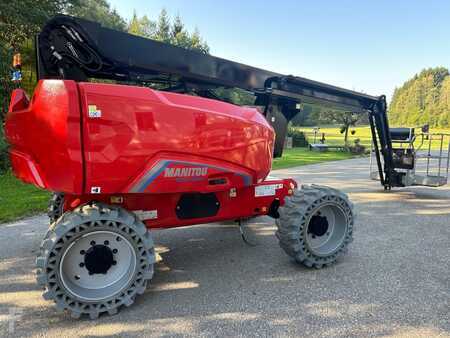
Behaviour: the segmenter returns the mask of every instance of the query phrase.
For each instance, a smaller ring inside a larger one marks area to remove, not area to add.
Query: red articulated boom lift
[[[103,313],[115,314],[122,305],[130,306],[137,295],[143,293],[154,272],[155,254],[150,229],[175,227],[228,220],[242,220],[267,214],[276,219],[278,240],[285,252],[299,263],[316,268],[328,266],[344,253],[352,239],[354,216],[352,205],[345,194],[335,189],[316,185],[299,187],[292,179],[268,179],[273,156],[281,156],[288,121],[299,112],[300,103],[316,103],[343,110],[369,114],[381,181],[385,187],[400,185],[401,180],[393,165],[390,135],[387,123],[385,96],[374,97],[298,77],[283,75],[105,28],[96,23],[66,16],[57,16],[48,22],[36,39],[39,83],[30,102],[22,89],[14,90],[5,124],[6,135],[11,147],[11,161],[15,174],[24,181],[54,192],[50,209],[51,225],[42,243],[37,260],[37,281],[45,289],[44,298],[54,301],[58,309],[67,310],[76,318],[86,314],[93,318]],[[217,93],[217,88],[238,88],[254,94],[255,104],[263,110],[226,103]]]

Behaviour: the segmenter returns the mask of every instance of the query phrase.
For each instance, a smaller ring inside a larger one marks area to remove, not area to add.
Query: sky
[[[394,89],[424,68],[440,66],[450,67],[450,0],[390,0],[338,0],[295,1],[229,0],[172,0],[168,1],[154,0],[110,0],[111,5],[125,18],[129,19],[135,10],[140,16],[145,14],[155,20],[163,7],[172,17],[179,14],[189,31],[198,28],[202,36],[208,43],[213,55],[284,74],[291,74],[375,95],[384,94],[391,98]]]

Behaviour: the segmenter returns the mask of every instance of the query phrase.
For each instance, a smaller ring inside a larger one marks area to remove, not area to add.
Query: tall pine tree
[[[203,53],[209,53],[209,46],[202,38],[197,28],[192,34],[188,32],[180,16],[178,14],[172,21],[164,8],[160,13],[156,21],[150,20],[147,16],[139,17],[135,11],[129,23],[128,28],[129,33],[171,44],[184,48],[199,51]]]

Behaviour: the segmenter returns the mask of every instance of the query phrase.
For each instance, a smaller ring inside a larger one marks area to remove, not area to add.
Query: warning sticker
[[[140,220],[157,219],[158,217],[157,210],[145,210],[147,211],[141,210],[135,210],[133,211]]]
[[[256,186],[255,189],[255,197],[269,196],[273,196],[276,195],[276,190],[282,188],[283,186],[283,184],[272,184],[268,185],[264,185]]]
[[[101,116],[101,110],[97,109],[96,105],[88,105],[88,114],[90,118],[100,118]]]

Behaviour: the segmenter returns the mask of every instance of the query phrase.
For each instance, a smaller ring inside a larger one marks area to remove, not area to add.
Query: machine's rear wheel
[[[42,244],[40,254],[37,259],[37,282],[45,288],[44,298],[53,300],[59,310],[68,310],[75,319],[86,313],[92,318],[96,318],[102,313],[115,314],[122,305],[129,306],[133,303],[137,294],[142,294],[145,290],[147,282],[153,275],[153,265],[155,261],[154,245],[149,232],[143,223],[132,214],[121,208],[98,204],[86,205],[65,214],[55,222],[48,232]]]
[[[64,203],[64,193],[53,193],[52,196],[49,201],[47,214],[50,220],[50,224],[55,222],[61,217],[63,213]]]
[[[276,220],[278,230],[276,234],[279,240],[280,245],[288,255],[294,258],[297,262],[309,267],[321,268],[330,265],[335,262],[338,257],[344,253],[352,239],[354,216],[352,204],[344,193],[335,189],[323,186],[313,185],[303,186],[300,190],[295,190],[293,195],[286,198],[285,205],[279,209],[280,218]]]

